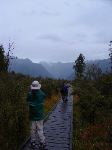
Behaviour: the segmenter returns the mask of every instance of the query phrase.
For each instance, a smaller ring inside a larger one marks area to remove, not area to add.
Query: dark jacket
[[[40,90],[37,90],[36,89],[35,94],[33,97],[32,92],[29,92],[27,98],[27,99],[29,106],[29,117],[31,121],[37,121],[45,119],[44,118],[44,101],[45,97],[46,97],[44,92],[43,91],[39,89]]]
[[[62,85],[60,89],[61,94],[65,96],[68,94],[68,86],[64,85]]]

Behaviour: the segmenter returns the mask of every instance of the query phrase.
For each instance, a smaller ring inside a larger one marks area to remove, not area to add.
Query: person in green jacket
[[[31,147],[35,147],[36,141],[36,130],[40,141],[38,142],[40,142],[40,146],[44,147],[45,145],[45,137],[43,131],[43,127],[44,111],[44,100],[46,96],[44,92],[41,89],[41,84],[37,81],[33,81],[30,88],[31,88],[30,92],[29,92],[27,97],[27,101],[29,105],[29,116],[31,123]]]

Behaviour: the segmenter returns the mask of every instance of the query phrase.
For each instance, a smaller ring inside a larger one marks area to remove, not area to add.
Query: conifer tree
[[[109,49],[110,53],[109,54],[111,67],[111,74],[112,72],[112,42],[111,40],[109,46],[111,47]]]
[[[15,43],[11,42],[13,43],[9,43],[9,46],[8,51],[6,54],[3,46],[4,45],[0,45],[0,72],[6,72],[10,71],[10,67],[9,69],[10,66],[10,63],[11,59],[15,59],[17,57],[12,57],[13,52],[12,54],[12,52],[14,48],[13,45]]]
[[[0,45],[0,72],[6,72],[7,70],[8,65],[7,60],[5,54],[5,52],[3,46],[4,45]]]
[[[73,66],[74,70],[75,70],[76,78],[79,78],[84,76],[85,66],[86,66],[85,61],[84,63],[85,58],[83,54],[80,54],[75,62]]]

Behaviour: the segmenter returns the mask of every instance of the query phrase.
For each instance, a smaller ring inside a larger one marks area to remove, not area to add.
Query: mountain
[[[34,63],[30,60],[28,59],[16,59],[12,60],[10,68],[11,68],[11,72],[13,70],[17,73],[22,73],[26,75],[29,75],[35,77],[39,76],[43,77],[47,77],[59,79],[59,78],[62,79],[66,79],[70,80],[74,79],[75,74],[73,68],[73,64],[75,63],[71,62],[64,63],[62,62],[50,63],[46,62]],[[104,59],[102,60],[97,60],[91,61],[87,61],[86,64],[95,64],[99,66],[102,70],[102,72],[107,72],[105,71],[109,72],[110,70],[110,60],[108,59]]]
[[[21,73],[27,75],[29,75],[33,77],[41,76],[42,77],[48,77],[53,78],[53,76],[45,69],[47,68],[44,68],[41,64],[35,63],[34,64],[31,60],[27,59],[13,59],[10,64],[11,64],[10,67],[11,69],[9,70],[14,71],[17,73]]]
[[[48,71],[49,72],[56,78],[65,79],[69,79],[67,78],[72,75],[70,74],[74,72],[73,69],[73,62],[64,63],[60,62],[54,63],[40,62],[40,64],[42,64]]]
[[[98,66],[100,69],[101,67],[101,69],[103,73],[110,72],[110,59],[104,59],[102,60],[91,60],[86,62],[86,65],[90,65],[94,64]],[[70,75],[68,79],[73,80],[75,76],[75,74],[73,73],[71,73],[71,77]]]
[[[75,76],[75,74],[73,68],[73,64],[74,64],[73,62],[63,63],[62,62],[54,63],[40,62],[40,64],[42,64],[48,71],[49,72],[56,78],[64,79],[73,80]],[[110,72],[110,60],[108,59],[104,59],[102,60],[93,60],[93,61],[91,60],[86,62],[86,64],[90,65],[93,64],[97,65],[98,66],[102,69],[102,72]]]
[[[102,72],[110,72],[110,59],[104,59],[102,60],[97,60],[89,61],[86,63],[91,64],[95,64],[99,66],[102,70]]]

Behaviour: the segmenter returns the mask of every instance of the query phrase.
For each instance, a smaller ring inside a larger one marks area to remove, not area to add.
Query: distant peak
[[[26,61],[32,62],[29,58],[24,58],[26,59],[22,59]]]

